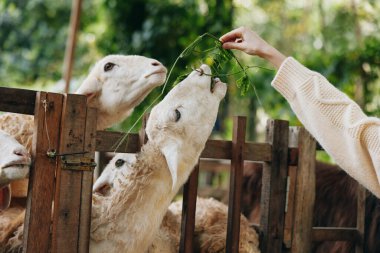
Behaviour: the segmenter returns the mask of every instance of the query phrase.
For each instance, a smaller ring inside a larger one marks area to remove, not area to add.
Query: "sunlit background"
[[[183,49],[203,33],[208,32],[218,37],[233,28],[244,25],[256,31],[286,55],[293,56],[308,67],[322,73],[336,86],[358,102],[368,115],[380,116],[380,90],[379,77],[380,55],[380,1],[374,0],[361,1],[355,0],[250,0],[173,0],[169,1],[157,0],[84,0],[82,8],[71,88],[72,92],[79,85],[93,64],[105,54],[138,54],[156,58],[170,68]],[[0,85],[4,86],[61,92],[63,91],[62,69],[71,9],[71,0],[0,0]],[[221,106],[217,124],[214,133],[214,138],[231,138],[231,115],[244,115],[248,117],[249,124],[247,135],[250,140],[261,140],[267,117],[290,120],[293,125],[299,124],[286,102],[270,85],[276,72],[259,69],[249,69],[251,83],[256,87],[257,95],[251,89],[246,96],[241,96],[233,77],[223,80],[229,83],[229,93]],[[147,100],[136,109],[132,117],[113,129],[126,131],[160,92],[159,87]],[[178,75],[194,64],[199,64],[200,58],[195,56],[181,60],[174,71],[174,76]],[[237,57],[246,65],[255,65],[271,67],[262,60],[236,52]]]

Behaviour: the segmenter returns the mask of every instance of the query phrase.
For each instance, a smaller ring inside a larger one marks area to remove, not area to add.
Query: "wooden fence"
[[[50,93],[0,87],[0,111],[11,112],[34,115],[33,160],[29,183],[24,232],[24,252],[88,252],[91,211],[91,201],[94,160],[94,151],[108,152],[115,151],[115,144],[125,134],[116,132],[96,131],[96,110],[86,107],[86,97],[79,95]],[[364,190],[358,201],[358,228],[312,228],[312,217],[315,194],[315,161],[316,141],[302,128],[289,128],[288,121],[276,120],[268,120],[265,143],[253,143],[245,141],[246,118],[242,117],[234,117],[233,140],[208,140],[200,158],[225,159],[231,160],[230,189],[226,252],[238,252],[242,182],[244,161],[262,162],[264,164],[261,206],[260,235],[260,246],[263,253],[291,252],[296,253],[310,252],[311,242],[315,240],[349,240],[358,242],[357,252],[362,252],[361,242],[364,235]],[[196,166],[184,188],[184,195],[181,233],[180,252],[193,252],[193,238],[199,166]],[[147,138],[143,129],[137,134],[130,134],[115,152],[137,153]]]

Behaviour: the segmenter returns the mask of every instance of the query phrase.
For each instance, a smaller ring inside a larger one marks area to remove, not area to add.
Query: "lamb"
[[[131,114],[134,108],[156,87],[163,84],[165,80],[167,69],[157,60],[140,56],[108,55],[96,63],[94,67],[76,92],[78,94],[86,95],[88,104],[90,106],[98,109],[98,114],[97,129],[102,130],[119,122]],[[33,116],[10,113],[6,113],[0,116],[0,129],[10,134],[31,152],[33,132],[34,120]],[[18,197],[22,197],[26,195],[27,187],[27,181],[22,181],[12,183],[13,192],[19,192]]]
[[[217,80],[211,91],[211,69],[206,65],[202,65],[200,73],[195,70],[184,80],[169,92],[159,104],[153,108],[147,124],[146,132],[149,140],[143,147],[129,171],[116,179],[108,196],[93,194],[93,207],[92,211],[90,252],[145,252],[153,241],[171,201],[179,189],[187,179],[198,159],[210,134],[216,119],[219,104],[226,92],[226,85]]]
[[[11,191],[9,185],[10,181],[21,179],[28,176],[31,162],[30,156],[25,147],[23,146],[8,134],[0,130],[0,153],[2,154],[0,157],[0,228],[1,226],[0,235],[0,241],[4,241],[8,238],[15,227],[19,226],[22,222],[24,214],[24,209],[16,207],[9,209]],[[0,246],[0,251],[2,251],[1,244]]]
[[[159,61],[141,56],[108,55],[96,63],[94,67],[76,92],[76,94],[86,95],[88,105],[98,109],[98,114],[97,129],[102,130],[115,124],[123,120],[130,115],[135,107],[156,87],[163,84],[165,81],[167,70]],[[12,135],[31,152],[31,147],[33,131],[33,116],[23,115],[11,113],[0,115],[0,129]]]
[[[208,199],[198,197],[197,202],[195,230],[194,232],[195,240],[194,249],[198,252],[223,252],[225,245],[227,224],[228,210],[226,205],[212,198]],[[171,204],[166,212],[160,227],[160,230],[156,233],[155,238],[152,244],[149,248],[148,253],[165,252],[178,252],[179,246],[182,209],[182,201],[178,201]],[[93,188],[93,192],[98,195],[109,196],[111,190],[117,182],[116,178],[123,178],[133,170],[132,165],[136,158],[133,154],[117,154],[106,167],[101,175],[94,184]],[[243,216],[241,216],[240,245],[239,252],[244,253],[255,253],[259,252],[257,248],[258,244],[258,237],[255,231],[251,229],[248,220]]]
[[[30,154],[28,153],[27,149],[18,142],[12,137],[8,134],[0,130],[0,153],[2,154],[0,157],[0,189],[7,186],[11,181],[21,179],[27,177],[29,173],[29,169],[31,162]]]
[[[31,161],[30,155],[24,146],[23,146],[12,137],[8,134],[0,130],[0,153],[2,154],[0,157],[0,188],[3,187],[13,180],[21,179],[26,177],[29,173],[29,169]]]

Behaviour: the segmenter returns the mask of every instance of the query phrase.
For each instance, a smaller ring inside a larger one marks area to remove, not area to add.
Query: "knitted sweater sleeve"
[[[380,198],[380,119],[366,116],[357,104],[327,81],[321,74],[312,71],[306,68],[293,58],[289,57],[282,64],[271,85],[283,95],[290,104],[292,109],[308,131],[314,136],[321,145],[334,159],[339,166],[343,169],[352,177],[373,193]]]

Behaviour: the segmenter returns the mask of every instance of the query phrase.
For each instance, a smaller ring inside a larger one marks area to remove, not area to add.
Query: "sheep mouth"
[[[148,74],[143,77],[145,78],[149,78],[150,76],[157,75],[166,75],[167,71],[166,68],[162,68],[160,69],[159,69]]]
[[[215,78],[211,80],[210,88],[210,92],[213,93],[214,93],[214,92],[218,87],[223,85],[223,83],[219,78]]]
[[[2,169],[19,168],[29,167],[31,163],[30,159],[19,159],[21,160],[16,160],[9,162],[2,166],[1,167]]]
[[[112,186],[108,184],[104,184],[100,186],[95,189],[94,190],[93,192],[97,194],[103,196],[105,196],[109,195],[110,192],[112,187],[110,187]]]

